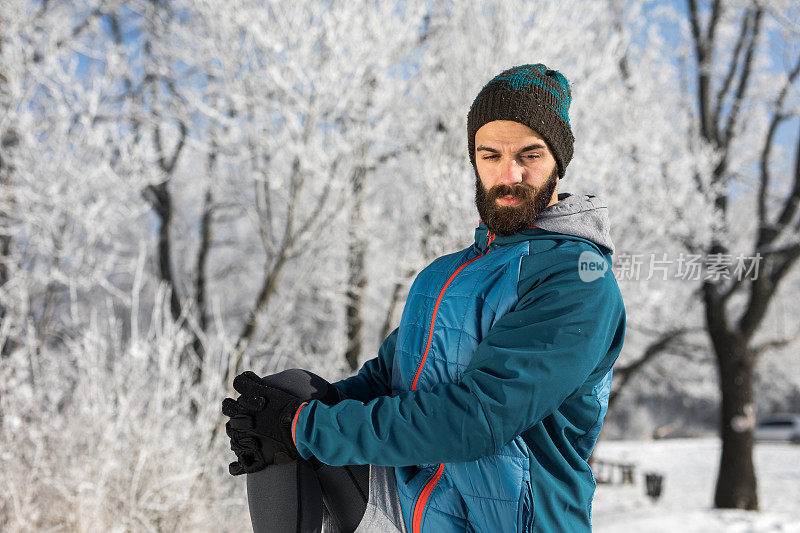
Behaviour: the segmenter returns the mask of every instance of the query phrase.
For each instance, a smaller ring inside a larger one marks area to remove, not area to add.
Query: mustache
[[[509,196],[516,199],[525,200],[533,199],[538,189],[530,185],[521,183],[511,185],[503,184],[496,185],[487,191],[487,196],[490,200],[494,200],[498,198]]]

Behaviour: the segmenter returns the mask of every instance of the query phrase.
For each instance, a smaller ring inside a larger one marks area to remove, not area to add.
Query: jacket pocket
[[[531,533],[533,530],[534,516],[534,508],[533,495],[531,483],[528,479],[523,479],[518,511],[518,516],[517,531],[520,533]]]

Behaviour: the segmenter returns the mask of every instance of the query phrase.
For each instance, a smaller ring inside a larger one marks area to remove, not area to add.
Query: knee
[[[334,404],[344,398],[342,394],[325,379],[307,370],[296,368],[291,368],[262,378],[261,383],[287,392],[303,400],[315,399],[327,404]]]
[[[296,368],[290,368],[277,373],[265,376],[260,380],[264,384],[276,387],[284,383],[304,382],[309,380],[311,376],[315,376],[316,375],[304,369]]]

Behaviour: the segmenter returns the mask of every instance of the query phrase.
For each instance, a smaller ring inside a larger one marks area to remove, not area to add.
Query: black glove
[[[292,436],[292,421],[297,410],[304,402],[300,399],[283,391],[260,383],[260,378],[253,372],[247,371],[234,378],[233,385],[235,390],[242,395],[237,399],[225,398],[222,404],[222,413],[232,419],[226,425],[226,431],[231,440],[231,449],[236,453],[238,460],[229,465],[229,471],[233,476],[258,471],[273,463],[280,464],[302,459],[294,444]]]
[[[255,398],[240,396],[230,404],[227,397],[223,402],[223,413],[232,418],[226,425],[226,431],[231,443],[230,447],[237,457],[237,461],[229,463],[229,472],[233,475],[238,475],[249,472],[256,472],[275,462],[273,454],[273,460],[268,462],[262,452],[261,441],[251,435],[237,429],[239,427],[252,428],[252,421],[247,413],[256,412],[262,408],[263,402]],[[231,416],[233,412],[239,413]]]

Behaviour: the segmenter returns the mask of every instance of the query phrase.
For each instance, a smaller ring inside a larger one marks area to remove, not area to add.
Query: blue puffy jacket
[[[351,399],[330,406],[312,400],[295,417],[295,440],[300,454],[307,458],[313,455],[330,465],[365,464],[393,466],[405,525],[408,532],[589,531],[595,481],[587,461],[598,436],[607,407],[613,366],[624,339],[625,313],[621,294],[610,268],[612,248],[605,228],[598,227],[596,210],[605,208],[591,197],[568,196],[549,208],[533,227],[511,236],[493,238],[482,223],[476,231],[475,243],[467,249],[438,258],[418,275],[410,290],[399,327],[384,340],[377,357],[365,363],[357,375],[334,384]],[[581,236],[565,234],[565,223]]]

